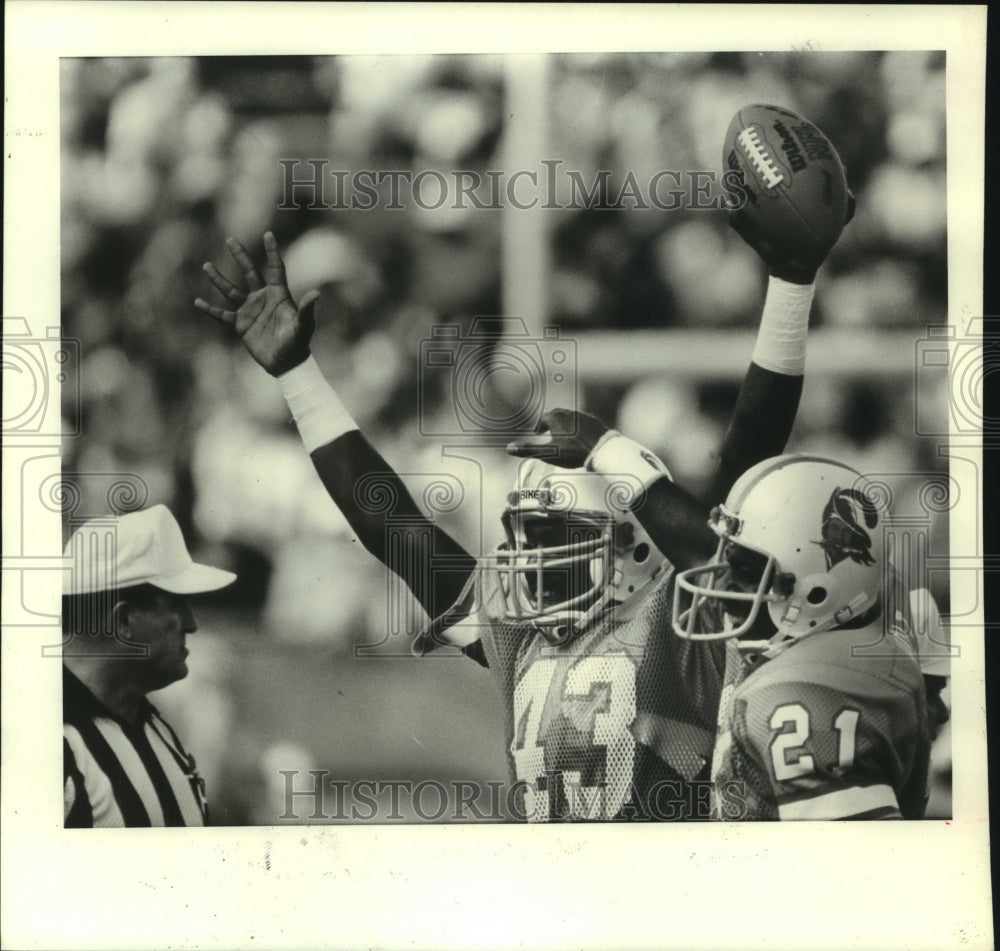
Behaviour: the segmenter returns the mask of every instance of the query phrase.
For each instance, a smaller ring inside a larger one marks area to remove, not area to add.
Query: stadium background
[[[237,235],[259,259],[261,232],[273,229],[285,253],[292,293],[322,288],[313,351],[365,432],[470,551],[493,545],[514,467],[504,453],[456,426],[450,371],[420,365],[432,327],[453,326],[465,340],[477,315],[522,315],[544,365],[553,345],[541,328],[556,325],[576,368],[573,400],[659,452],[685,486],[703,486],[749,354],[767,275],[718,212],[611,206],[628,172],[644,183],[660,170],[720,170],[721,142],[731,116],[748,102],[775,102],[799,111],[821,127],[841,151],[860,210],[818,278],[805,392],[789,449],[830,453],[873,473],[945,472],[933,433],[948,432],[943,380],[914,372],[929,327],[947,319],[944,54],[898,52],[845,54],[606,54],[516,58],[494,56],[278,57],[62,60],[62,320],[65,335],[81,341],[81,389],[64,388],[66,418],[82,417],[82,432],[64,444],[65,473],[128,472],[144,482],[146,503],[165,502],[176,512],[197,556],[240,572],[236,586],[198,605],[202,630],[193,636],[190,678],[153,698],[196,753],[219,824],[274,824],[285,809],[283,770],[327,769],[338,780],[505,779],[498,703],[488,674],[460,658],[409,659],[406,635],[420,620],[361,547],[319,486],[275,385],[226,331],[195,311],[191,301],[210,292],[200,264],[225,259],[224,237]],[[555,159],[590,183],[601,168],[612,172],[601,207],[545,211],[424,209],[403,194],[403,209],[311,209],[301,188],[289,203],[281,161],[295,160],[298,179],[310,174],[308,160],[326,160],[329,170],[536,170]],[[522,406],[525,364],[497,372],[484,397],[498,416]],[[950,815],[950,738],[947,726],[935,747],[934,815]],[[916,509],[923,479],[891,478],[899,505]],[[946,550],[946,511],[927,519],[932,551]],[[81,509],[93,514],[104,504],[81,478]],[[565,403],[566,391],[541,380],[541,399]],[[947,614],[946,571],[930,583]]]

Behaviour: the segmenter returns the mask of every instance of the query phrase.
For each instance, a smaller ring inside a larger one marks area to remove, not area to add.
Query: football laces
[[[772,189],[784,181],[784,176],[767,149],[755,126],[750,126],[741,131],[737,139],[745,154],[768,189]]]

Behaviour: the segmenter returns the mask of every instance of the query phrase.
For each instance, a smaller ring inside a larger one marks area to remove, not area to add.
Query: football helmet
[[[563,644],[582,631],[610,605],[633,597],[667,569],[669,564],[629,509],[644,492],[640,479],[624,475],[613,479],[582,469],[558,469],[538,459],[527,459],[520,465],[515,487],[509,495],[501,518],[507,540],[483,560],[486,571],[496,574],[496,602],[489,611],[509,621],[529,620],[551,644]]]
[[[786,455],[766,460],[747,471],[734,485],[724,505],[712,509],[709,525],[721,539],[713,564],[677,573],[672,623],[678,636],[692,640],[740,639],[740,650],[772,657],[795,639],[845,624],[870,609],[880,597],[884,564],[883,516],[864,477],[850,467],[819,456]],[[765,604],[773,627],[757,619]]]

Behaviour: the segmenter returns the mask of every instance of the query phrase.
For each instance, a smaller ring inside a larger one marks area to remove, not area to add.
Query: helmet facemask
[[[785,591],[789,588],[789,577],[779,571],[774,556],[734,540],[734,529],[738,529],[739,518],[722,506],[712,509],[710,527],[721,537],[714,560],[708,565],[679,573],[677,577],[673,620],[675,632],[686,640],[709,641],[737,638],[742,653],[758,653],[769,649],[776,630],[769,613],[761,607],[783,600],[784,596],[773,588]]]
[[[586,628],[611,604],[624,601],[665,569],[667,563],[631,514],[610,504],[617,497],[602,476],[580,470],[555,470],[534,460],[527,464],[502,516],[506,542],[484,560],[487,570],[497,573],[497,606],[505,620],[530,620],[550,643],[562,645]]]
[[[571,628],[579,626],[598,602],[614,571],[613,522],[609,517],[602,523],[592,518],[547,517],[536,514],[523,515],[509,510],[502,516],[508,541],[498,558],[500,596],[508,619],[533,619],[553,643],[564,643],[572,634]]]

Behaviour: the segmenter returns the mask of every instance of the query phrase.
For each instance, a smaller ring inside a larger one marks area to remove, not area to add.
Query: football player
[[[737,481],[724,504],[711,510],[710,525],[720,539],[715,561],[676,574],[673,629],[685,642],[727,642],[727,662],[712,769],[716,819],[850,819],[921,818],[928,800],[930,738],[924,682],[908,626],[896,624],[882,593],[886,568],[881,513],[861,474],[847,466],[821,457],[788,455],[760,462]]]
[[[309,353],[316,293],[292,301],[275,237],[265,233],[266,266],[263,281],[242,245],[232,237],[226,244],[244,277],[245,290],[206,263],[206,274],[228,303],[224,308],[197,299],[198,309],[235,329],[256,361],[277,379],[321,480],[365,547],[405,581],[433,620],[413,643],[418,655],[450,643],[491,669],[504,698],[506,738],[512,777],[521,793],[519,812],[526,819],[709,819],[709,768],[726,654],[721,645],[682,642],[670,633],[673,570],[705,562],[715,545],[707,524],[708,506],[677,487],[653,454],[592,418],[577,413],[571,436],[554,440],[546,431],[508,447],[518,456],[547,456],[560,470],[531,457],[524,463],[502,519],[506,538],[496,551],[479,560],[424,516],[394,471],[364,437]],[[748,466],[783,451],[798,405],[804,370],[806,332],[816,273],[826,252],[804,261],[774,248],[766,236],[736,218],[733,225],[769,266],[768,290],[754,351],[723,445],[712,492],[719,498]],[[429,543],[389,548],[382,516],[366,510],[355,496],[355,486],[376,475],[398,499],[393,516],[410,518]],[[607,493],[605,483],[622,473],[625,486],[618,499]]]

